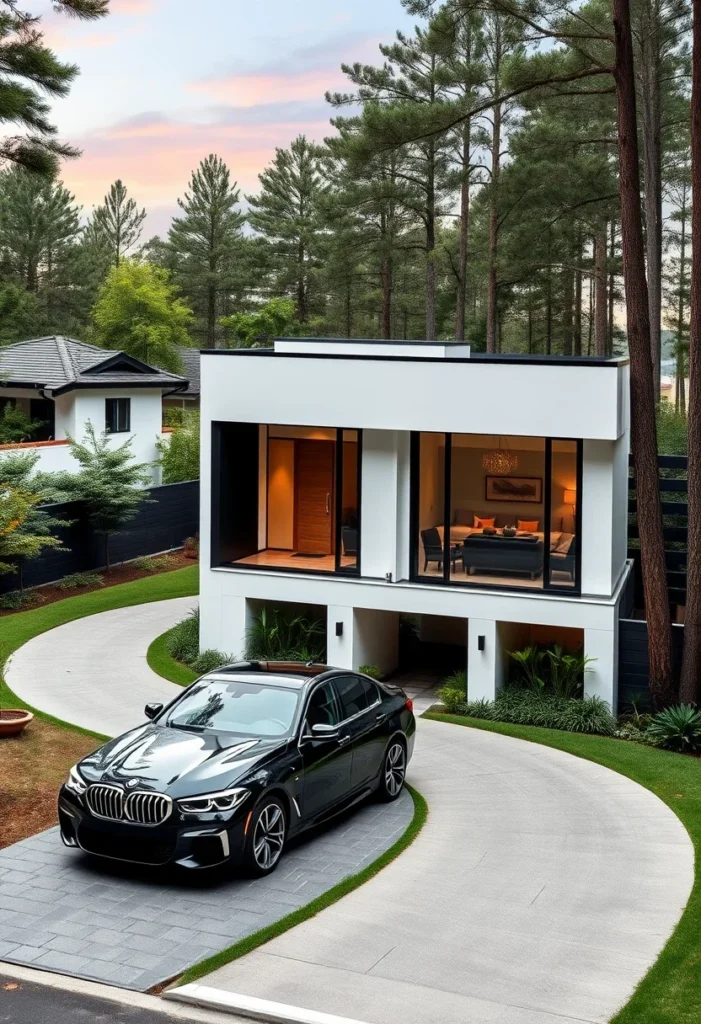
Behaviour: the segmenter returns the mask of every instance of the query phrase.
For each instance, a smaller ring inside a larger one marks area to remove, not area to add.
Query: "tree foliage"
[[[193,321],[192,313],[170,281],[168,272],[150,264],[127,260],[112,268],[100,290],[93,312],[94,340],[103,347],[123,351],[141,360],[178,373],[182,368],[178,347],[190,345],[189,329]]]
[[[168,484],[199,479],[200,473],[200,420],[199,411],[194,410],[185,412],[182,424],[175,427],[169,437],[163,437],[157,441],[157,447],[160,453],[163,483]]]
[[[95,233],[106,251],[113,266],[118,267],[123,259],[133,251],[141,236],[146,215],[146,210],[138,207],[136,200],[128,195],[128,191],[121,179],[117,179],[111,186],[102,204],[95,209],[90,225],[90,230]]]
[[[70,524],[56,517],[45,507],[40,506],[47,501],[47,494],[40,475],[36,474],[36,466],[39,460],[38,452],[18,454],[7,454],[0,458],[0,491],[6,489],[24,504],[23,515],[15,528],[4,533],[0,525],[0,571],[13,571],[19,574],[19,590],[23,592],[23,571],[26,561],[36,558],[46,549],[63,549],[62,541],[55,535],[55,531]]]

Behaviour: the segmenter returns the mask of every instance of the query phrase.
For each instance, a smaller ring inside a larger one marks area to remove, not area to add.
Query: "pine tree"
[[[320,233],[320,202],[327,188],[322,168],[325,152],[322,148],[311,143],[303,136],[298,136],[288,149],[277,149],[273,163],[259,175],[261,190],[259,194],[246,197],[252,209],[248,218],[250,225],[263,237],[271,276],[271,288],[274,292],[293,295],[295,301],[297,318],[302,324],[308,320],[312,302],[312,279],[318,264],[318,249]]]
[[[44,45],[40,28],[41,18],[18,9],[18,0],[0,0],[0,122],[17,125],[21,133],[0,140],[0,161],[8,161],[45,174],[55,174],[59,158],[78,156],[78,151],[56,139],[56,129],[49,120],[49,107],[35,87],[39,87],[51,97],[62,97],[68,94],[71,85],[78,73],[77,65],[61,63],[50,49]],[[85,20],[98,18],[108,13],[108,0],[55,0],[54,9]]]
[[[94,210],[89,230],[103,236],[105,247],[109,250],[111,264],[118,267],[120,263],[138,243],[142,233],[146,212],[145,208],[139,209],[134,198],[129,198],[126,187],[120,179],[113,183],[102,204]]]
[[[60,183],[21,168],[11,168],[0,171],[0,264],[6,277],[34,293],[52,287],[71,250],[77,243],[80,236],[80,207],[76,207],[74,196]]]
[[[172,222],[168,241],[176,278],[197,316],[197,331],[206,347],[220,347],[226,335],[219,321],[229,311],[226,307],[228,296],[240,286],[244,245],[241,230],[244,218],[238,207],[240,195],[236,182],[232,183],[229,168],[217,155],[209,155],[192,175],[185,197],[177,201],[184,214]]]
[[[109,540],[111,536],[121,531],[135,516],[141,503],[149,500],[149,492],[144,489],[152,480],[152,466],[146,463],[137,463],[131,450],[132,438],[115,447],[106,433],[98,434],[89,420],[85,426],[85,439],[81,444],[72,438],[68,438],[71,454],[80,466],[80,472],[55,474],[55,486],[65,499],[83,502],[88,520],[97,532],[103,534],[105,565],[109,572],[110,566]]]

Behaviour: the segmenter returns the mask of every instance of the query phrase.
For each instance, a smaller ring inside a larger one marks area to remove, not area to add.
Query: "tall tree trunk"
[[[207,347],[211,348],[215,348],[217,344],[216,286],[211,282],[208,287],[207,318]]]
[[[656,406],[653,363],[650,342],[649,306],[645,270],[645,251],[640,204],[640,186],[634,67],[629,0],[614,0],[615,69],[619,154],[619,178],[624,277],[630,362],[631,436],[637,497],[637,511],[648,634],[650,686],[655,708],[661,708],[674,701],[670,608],[668,599],[657,460]]]
[[[574,273],[572,269],[568,267],[563,270],[563,312],[562,319],[563,323],[562,344],[562,354],[566,356],[571,356],[573,352],[573,321],[574,289]]]
[[[613,352],[614,326],[615,288],[615,273],[614,268],[616,237],[616,227],[615,220],[611,220],[611,227],[609,257],[609,276],[608,299],[608,320],[607,343],[607,355],[612,356]]]
[[[687,590],[684,635],[684,651],[680,689],[680,700],[685,702],[698,701],[701,666],[701,409],[699,391],[701,384],[701,0],[693,0],[693,42],[691,110],[691,190],[692,194],[691,217],[690,325],[689,354],[688,465],[688,529]]]
[[[607,357],[607,317],[608,313],[607,298],[606,251],[607,233],[606,222],[604,221],[596,233],[594,240],[595,288],[595,352],[598,357]]]
[[[533,320],[532,307],[529,300],[528,313],[528,353],[531,354],[533,353]]]
[[[647,260],[648,302],[650,326],[650,340],[656,400],[660,397],[661,357],[662,254],[662,179],[661,152],[662,146],[660,80],[660,14],[657,0],[647,0],[642,17],[641,40],[641,109],[644,179],[645,233]]]
[[[500,165],[501,127],[501,104],[497,103],[494,108],[493,117],[491,180],[491,188],[489,222],[488,288],[487,303],[487,323],[486,346],[487,352],[496,352],[497,300],[497,266],[498,244],[498,201],[497,197]]]
[[[683,347],[683,339],[685,331],[685,317],[686,261],[686,226],[688,209],[687,196],[687,188],[684,184],[682,191],[680,254],[680,263],[678,287],[679,292],[678,301],[677,333],[676,374],[676,405],[679,412],[686,413],[685,361]]]
[[[577,237],[577,269],[575,277],[574,335],[573,340],[575,356],[581,356],[582,330],[582,272],[581,268],[582,250],[582,243],[581,230],[579,230]]]
[[[426,222],[426,340],[435,340],[436,336],[436,268],[435,257],[436,207],[435,184],[435,142],[431,140],[427,143],[428,169],[427,179]]]
[[[549,355],[552,354],[552,270],[549,265],[548,270],[546,293],[546,337],[545,354]]]
[[[462,146],[462,163],[463,175],[461,185],[459,238],[459,258],[458,285],[456,307],[456,325],[455,332],[456,340],[462,341],[465,337],[465,318],[467,290],[468,243],[469,239],[470,185],[470,147],[471,121],[468,117],[463,127]]]
[[[387,255],[383,255],[381,262],[381,289],[382,293],[381,304],[381,336],[384,340],[388,340],[392,338],[391,327],[392,293],[392,267],[391,258]]]

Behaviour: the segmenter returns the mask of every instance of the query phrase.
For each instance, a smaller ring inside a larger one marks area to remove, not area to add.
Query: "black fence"
[[[135,518],[128,524],[123,532],[110,538],[110,560],[112,564],[180,547],[186,537],[196,534],[199,529],[199,480],[153,487],[149,491],[149,500],[142,503]],[[37,558],[26,562],[24,568],[24,585],[28,587],[53,582],[73,573],[101,569],[105,564],[104,536],[96,533],[87,520],[81,502],[45,506],[54,517],[70,521],[71,525],[57,530],[56,534],[65,546],[64,550],[47,549]],[[18,575],[6,574],[0,577],[0,594],[18,587]]]
[[[659,483],[661,496],[669,599],[671,605],[684,605],[686,600],[687,541],[688,537],[687,470],[687,457],[678,455],[658,455]],[[629,483],[629,510],[628,557],[634,560],[636,604],[642,608],[643,594],[638,538],[637,509],[634,474],[632,468]]]
[[[618,680],[619,694],[619,711],[628,710],[635,701],[641,711],[650,711],[652,707],[649,685],[649,667],[647,622],[643,620],[622,618],[619,622],[619,676]],[[674,678],[679,677],[683,652],[684,629],[682,625],[674,624],[672,630]]]

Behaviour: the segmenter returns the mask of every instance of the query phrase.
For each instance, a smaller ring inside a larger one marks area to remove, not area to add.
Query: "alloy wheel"
[[[406,759],[403,745],[399,742],[395,742],[388,750],[385,766],[385,786],[389,796],[394,797],[398,794],[402,787],[404,781],[406,766]]]
[[[275,865],[282,852],[285,834],[285,821],[283,811],[277,803],[272,803],[265,806],[260,813],[255,827],[253,841],[253,852],[256,863],[261,870],[268,871]]]

